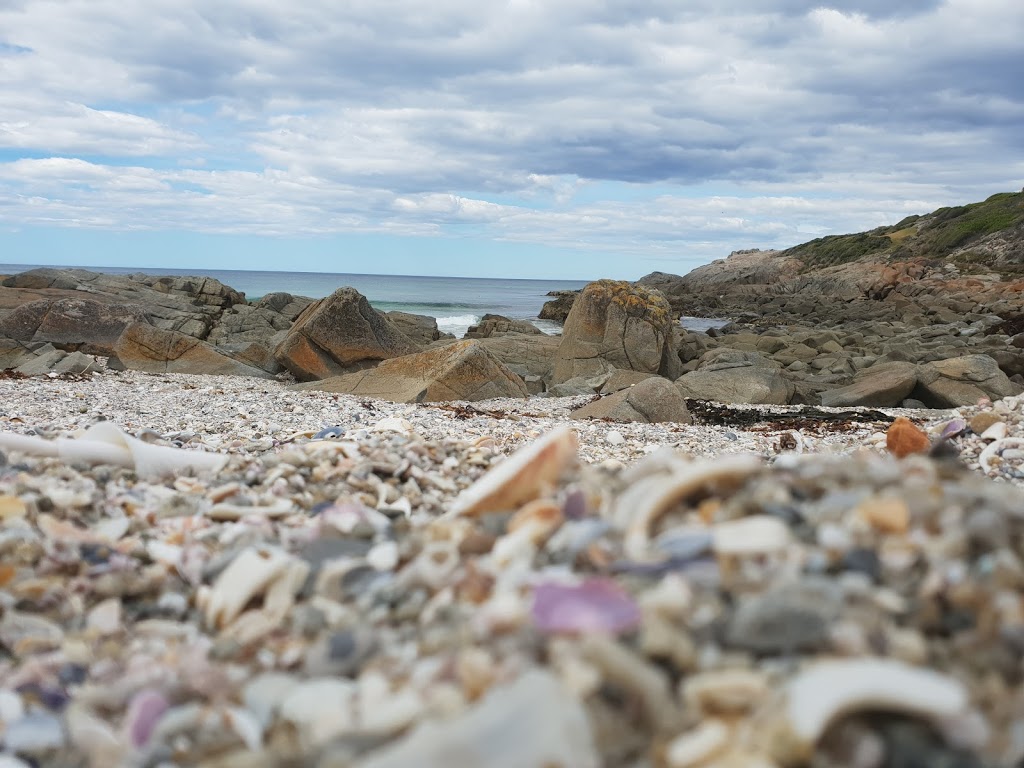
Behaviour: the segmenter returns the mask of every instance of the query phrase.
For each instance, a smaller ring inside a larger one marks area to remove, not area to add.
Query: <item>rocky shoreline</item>
[[[959,275],[958,262],[844,263],[807,271],[789,254],[745,252],[682,277],[654,273],[635,284],[603,280],[555,297],[540,315],[565,322],[562,337],[548,337],[524,322],[489,315],[463,339],[444,338],[430,317],[378,312],[350,287],[318,301],[277,293],[254,302],[214,280],[40,269],[6,278],[0,288],[0,593],[0,766],[270,768],[490,767],[807,768],[1017,768],[1024,759],[1024,299],[1012,276]],[[715,314],[735,318],[720,330],[682,331],[678,315]]]

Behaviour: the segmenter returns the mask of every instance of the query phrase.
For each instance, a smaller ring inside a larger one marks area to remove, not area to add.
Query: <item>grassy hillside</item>
[[[807,270],[865,259],[886,261],[919,258],[945,259],[953,261],[966,271],[996,271],[1008,276],[1024,273],[1024,192],[995,194],[982,202],[962,206],[942,208],[924,216],[911,216],[891,226],[883,227],[863,233],[824,237],[791,248],[781,254],[800,258]]]

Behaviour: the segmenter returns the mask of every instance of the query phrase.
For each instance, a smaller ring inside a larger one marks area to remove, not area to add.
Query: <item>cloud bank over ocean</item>
[[[260,0],[211,5],[190,0],[37,0],[0,4],[0,233],[26,249],[39,234],[89,232],[91,248],[124,233],[188,232],[194,244],[268,236],[290,249],[290,268],[330,269],[323,254],[373,240],[378,271],[402,271],[420,263],[424,274],[481,274],[480,244],[495,243],[524,258],[498,274],[634,277],[654,269],[682,272],[741,247],[784,247],[827,233],[861,230],[943,206],[1020,188],[1024,174],[1024,81],[1020,77],[1024,5],[1014,0],[808,2],[776,0],[723,3],[655,0],[478,3],[461,0],[281,4]]]

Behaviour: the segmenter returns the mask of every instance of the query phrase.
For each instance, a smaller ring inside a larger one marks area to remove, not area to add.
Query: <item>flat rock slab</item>
[[[366,396],[397,402],[475,401],[501,397],[528,397],[528,392],[523,380],[510,371],[476,340],[464,340],[439,349],[392,359],[383,362],[375,368],[335,377],[303,385],[298,385],[298,389],[310,389]]]

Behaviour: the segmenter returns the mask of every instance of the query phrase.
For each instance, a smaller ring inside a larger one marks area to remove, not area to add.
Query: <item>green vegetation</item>
[[[1024,267],[1024,192],[995,194],[982,202],[959,206],[942,208],[924,216],[910,216],[892,226],[879,228],[865,233],[823,237],[790,249],[784,254],[802,259],[806,270],[842,264],[866,258],[893,260],[917,258],[941,259],[958,250],[955,259],[960,264],[1007,273],[1020,273]],[[995,250],[983,244],[966,251],[960,251],[988,235],[1005,231],[1012,245]]]

